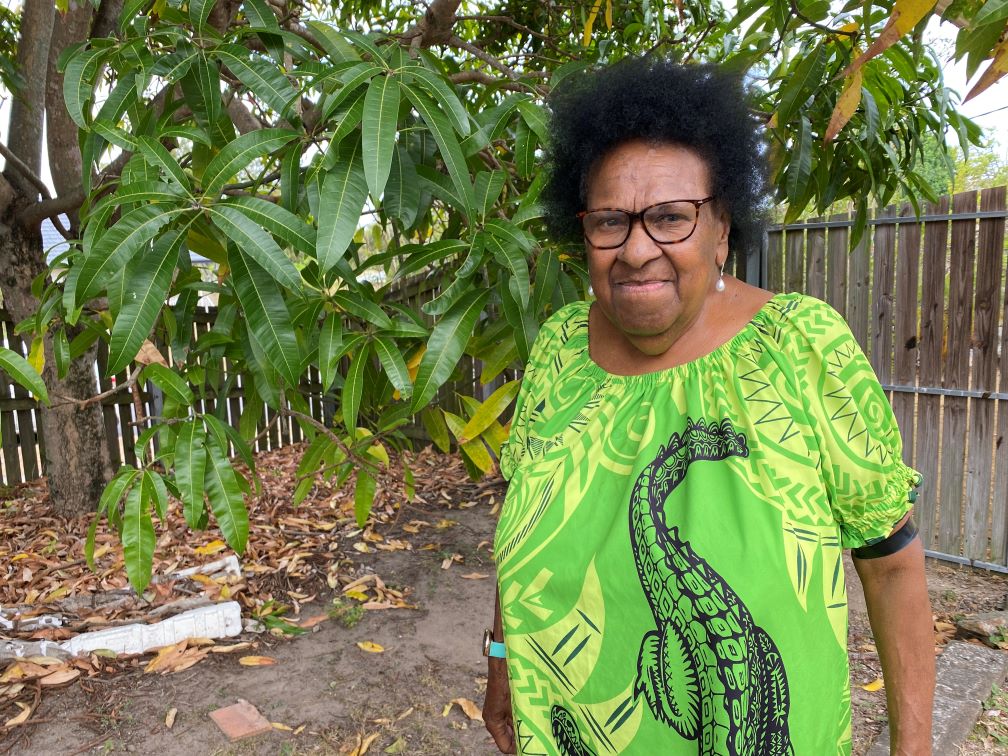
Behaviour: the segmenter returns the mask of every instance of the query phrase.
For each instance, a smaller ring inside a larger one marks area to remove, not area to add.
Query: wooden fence
[[[890,397],[904,440],[904,459],[926,477],[915,513],[927,550],[934,555],[1002,570],[1008,565],[1008,298],[1004,297],[1008,266],[1005,238],[1006,188],[961,193],[929,206],[919,220],[909,207],[878,210],[861,242],[850,252],[851,221],[844,214],[771,230],[765,256],[767,288],[777,291],[802,291],[825,300],[845,316]]]

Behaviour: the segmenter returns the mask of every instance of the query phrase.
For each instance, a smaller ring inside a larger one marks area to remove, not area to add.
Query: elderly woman
[[[852,548],[882,662],[895,754],[930,754],[933,640],[921,545],[908,514],[920,477],[901,462],[901,440],[886,397],[843,319],[825,303],[797,294],[770,294],[725,273],[730,254],[745,254],[759,244],[764,152],[737,78],[710,66],[683,67],[654,59],[629,61],[582,77],[554,95],[546,215],[557,238],[583,241],[595,300],[567,305],[544,323],[529,360],[501,467],[510,484],[494,541],[499,580],[496,617],[483,645],[490,656],[484,719],[501,752],[531,754],[727,754],[823,756],[851,752],[846,599],[841,550]]]

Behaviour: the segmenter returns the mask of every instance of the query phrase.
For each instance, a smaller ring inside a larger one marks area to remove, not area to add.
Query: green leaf
[[[414,163],[408,152],[397,145],[393,152],[390,173],[386,183],[382,206],[386,213],[400,220],[404,228],[411,228],[416,219],[420,202],[420,192],[419,181]]]
[[[122,270],[142,246],[151,241],[165,224],[181,212],[180,208],[166,209],[157,205],[143,205],[122,217],[112,228],[107,230],[95,244],[91,252],[81,264],[72,266],[67,276],[64,303],[67,310],[74,310],[81,306],[101,290],[116,271]]]
[[[220,75],[216,62],[209,60],[201,51],[193,59],[188,72],[181,80],[181,88],[185,99],[200,126],[208,132],[213,133],[222,108]]]
[[[478,439],[458,446],[465,458],[474,465],[476,469],[485,474],[493,468],[493,461],[490,457],[483,442]],[[465,424],[462,418],[448,411],[443,411],[446,423],[453,434],[458,438]]]
[[[422,118],[438,145],[442,159],[448,169],[449,174],[462,202],[462,207],[458,208],[471,218],[473,209],[472,187],[466,162],[456,137],[446,118],[431,99],[424,93],[412,87],[403,87],[407,96]]]
[[[217,0],[189,0],[188,5],[189,17],[195,30],[202,31]]]
[[[57,376],[61,381],[66,377],[70,362],[70,345],[64,328],[60,328],[56,333],[53,339],[53,345],[54,359],[57,369]]]
[[[144,495],[146,491],[144,485],[135,485],[129,491],[126,497],[123,525],[121,536],[123,545],[125,566],[129,582],[138,594],[142,593],[150,581],[155,543],[155,536],[150,511],[151,501]]]
[[[442,411],[436,407],[433,406],[425,408],[420,414],[422,423],[428,435],[437,448],[446,454],[450,452],[451,448],[451,443],[447,426]]]
[[[241,170],[245,168],[256,158],[276,151],[297,137],[298,133],[289,129],[267,128],[249,132],[236,138],[226,145],[209,163],[203,173],[204,196],[215,198],[218,197],[227,181]]]
[[[551,251],[542,251],[538,257],[536,263],[536,277],[534,290],[533,313],[540,313],[551,300],[552,294],[556,286],[559,269],[559,260],[558,255]]]
[[[801,131],[798,142],[795,146],[788,169],[786,188],[788,200],[793,203],[795,212],[800,212],[804,206],[798,206],[796,201],[799,196],[807,187],[811,173],[811,159],[812,144],[811,125],[807,116],[801,116]]]
[[[999,23],[1008,18],[1008,0],[986,0],[980,7],[973,18],[971,24],[972,28],[978,28],[986,24]]]
[[[337,313],[330,313],[323,323],[320,336],[318,365],[323,394],[327,393],[334,382],[338,364],[340,350],[343,340],[342,317]]]
[[[159,473],[151,470],[144,470],[142,475],[141,484],[146,490],[143,492],[144,498],[153,503],[159,518],[163,521],[167,515],[168,499],[168,493],[163,479]]]
[[[235,428],[211,414],[203,414],[202,417],[205,425],[223,450],[227,450],[229,441],[253,475],[257,476],[255,460],[250,448]],[[291,395],[288,400],[293,407],[296,401],[295,395]],[[228,392],[222,391],[222,395]]]
[[[305,499],[315,484],[316,475],[321,467],[323,457],[333,444],[332,440],[326,435],[318,434],[309,446],[297,468],[296,476],[298,480],[292,498],[292,504],[296,507]]]
[[[195,420],[189,420],[182,424],[176,441],[174,459],[175,481],[182,501],[185,519],[190,528],[197,529],[202,517],[204,506],[204,485],[207,457],[205,446],[205,432],[201,424]]]
[[[338,131],[342,136],[334,136],[330,141],[337,143],[347,133],[344,126],[348,116],[352,114],[356,116],[352,121],[354,127],[359,123],[363,110],[363,100],[364,94],[358,93],[358,89],[374,77],[382,73],[382,68],[370,63],[361,63],[351,67],[337,76],[343,85],[337,92],[326,98],[323,106],[322,121],[327,122],[334,113],[349,99],[352,103],[345,109],[346,113]],[[359,103],[360,110],[355,112],[356,103]]]
[[[141,472],[133,467],[122,466],[103,491],[100,497],[96,515],[106,514],[111,522],[116,525],[120,520],[119,504],[126,490]]]
[[[354,143],[351,149],[342,151],[339,163],[326,175],[320,196],[320,206],[326,209],[319,219],[316,250],[316,258],[323,274],[328,272],[344,255],[355,233],[367,198],[368,188],[364,173],[359,143]]]
[[[530,129],[524,122],[519,122],[516,128],[515,136],[514,157],[518,175],[523,178],[527,178],[535,172],[536,166],[536,160],[535,156],[536,142]]]
[[[522,116],[524,121],[535,134],[540,142],[545,144],[549,139],[549,132],[547,118],[544,108],[528,98],[519,101],[517,107]]]
[[[222,448],[213,437],[207,437],[206,443],[207,461],[205,473],[204,486],[213,514],[228,545],[238,554],[242,554],[246,547],[248,535],[248,516],[237,477]]]
[[[412,392],[412,385],[407,367],[401,353],[392,340],[380,336],[373,339],[374,346],[382,365],[392,384],[400,393],[403,398],[409,398]]]
[[[33,395],[46,404],[49,404],[47,389],[40,375],[28,362],[25,358],[8,348],[0,347],[0,367],[17,383],[30,391]]]
[[[256,262],[251,256],[247,255],[238,246],[231,246],[228,256],[234,287],[250,330],[263,349],[270,362],[291,387],[298,386],[301,370],[300,349],[293,330],[285,302],[272,278]]]
[[[274,240],[263,228],[236,207],[226,203],[221,203],[211,208],[210,213],[215,223],[236,246],[252,259],[277,283],[293,292],[299,292],[302,287],[302,278],[296,267]],[[274,209],[281,210],[267,202]]]
[[[492,171],[481,171],[476,175],[475,190],[476,207],[482,217],[488,215],[499,197],[506,179],[506,172],[502,170],[494,170]]]
[[[356,520],[359,527],[363,527],[371,513],[376,489],[376,480],[365,467],[358,467],[354,496],[354,508]]]
[[[336,62],[351,60],[359,60],[360,56],[353,46],[334,28],[320,21],[311,20],[307,22],[308,27],[312,29],[319,43],[328,55]]]
[[[412,275],[426,269],[433,264],[450,256],[460,254],[469,248],[469,244],[462,240],[455,239],[441,240],[421,245],[410,245],[403,247],[401,251],[405,257],[405,261],[396,272],[395,279],[407,278]]]
[[[489,290],[472,290],[462,297],[433,328],[426,350],[421,360],[414,386],[414,391],[411,408],[415,412],[425,406],[450,376],[463,352],[489,296]]]
[[[511,278],[506,286],[502,286],[501,299],[506,320],[512,327],[519,356],[523,363],[528,361],[532,346],[538,331],[538,324],[526,307],[521,303],[519,293],[514,290],[520,286],[515,278]]]
[[[493,233],[487,233],[485,237],[487,246],[499,264],[509,270],[517,287],[522,308],[527,308],[529,303],[529,295],[530,281],[528,267],[524,253],[516,247],[504,241],[498,236]]]
[[[468,112],[449,83],[441,75],[422,66],[409,66],[403,71],[419,81],[422,86],[434,99],[448,117],[454,130],[463,138],[469,135],[471,131]]]
[[[173,369],[169,367],[155,363],[151,363],[145,367],[141,375],[141,383],[150,380],[156,385],[168,396],[179,404],[184,406],[191,405],[194,401],[193,392],[186,379]]]
[[[479,408],[469,419],[461,431],[458,443],[465,443],[476,438],[494,422],[499,418],[501,414],[514,400],[520,388],[521,380],[513,380],[504,384],[497,389],[481,404]]]
[[[216,207],[235,207],[249,219],[278,237],[298,251],[308,255],[314,254],[316,243],[316,231],[297,215],[274,203],[258,197],[238,196],[229,199]],[[295,271],[300,283],[300,274]]]
[[[147,339],[165,303],[184,237],[182,233],[178,232],[161,237],[154,245],[153,252],[142,257],[125,286],[125,296],[111,331],[107,372],[110,376],[118,373],[134,359],[143,342]]]
[[[362,318],[382,329],[392,329],[392,321],[379,305],[361,296],[353,296],[346,292],[337,292],[332,297],[332,301],[348,314]]]
[[[178,188],[158,181],[143,181],[120,185],[111,199],[116,204],[120,205],[137,202],[178,204],[184,197],[184,193],[180,192]]]
[[[221,59],[245,87],[280,115],[290,120],[296,116],[291,106],[298,100],[298,93],[273,62],[251,54],[243,47],[236,45],[225,45],[216,50]]]
[[[301,177],[301,151],[298,144],[286,152],[281,160],[281,203],[284,208],[292,213],[297,210],[300,193]],[[314,228],[311,236],[314,239]],[[314,240],[312,246],[314,247]]]
[[[108,48],[89,48],[81,46],[68,61],[64,71],[63,82],[63,94],[68,113],[78,128],[85,129],[90,118],[90,113],[85,117],[85,109],[92,95],[101,60],[109,53]]]
[[[392,157],[395,146],[397,119],[400,97],[400,89],[398,81],[392,76],[378,76],[371,80],[366,93],[361,124],[362,128],[362,148],[363,168],[370,194],[377,204],[384,190],[390,173]]]
[[[345,429],[349,433],[353,433],[356,428],[358,415],[363,389],[363,375],[370,350],[367,342],[364,342],[353,357],[343,386],[341,406]]]

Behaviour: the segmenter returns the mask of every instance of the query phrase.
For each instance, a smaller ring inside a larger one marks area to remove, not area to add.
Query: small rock
[[[961,630],[984,637],[992,636],[1001,633],[1008,632],[1008,611],[1000,611],[998,612],[989,612],[973,615],[958,621],[957,625]]]

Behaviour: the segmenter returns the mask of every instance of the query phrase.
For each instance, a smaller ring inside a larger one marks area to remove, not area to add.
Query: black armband
[[[859,559],[872,559],[891,555],[903,549],[917,537],[918,529],[912,518],[908,518],[902,526],[887,537],[859,548],[852,550],[853,556]]]

